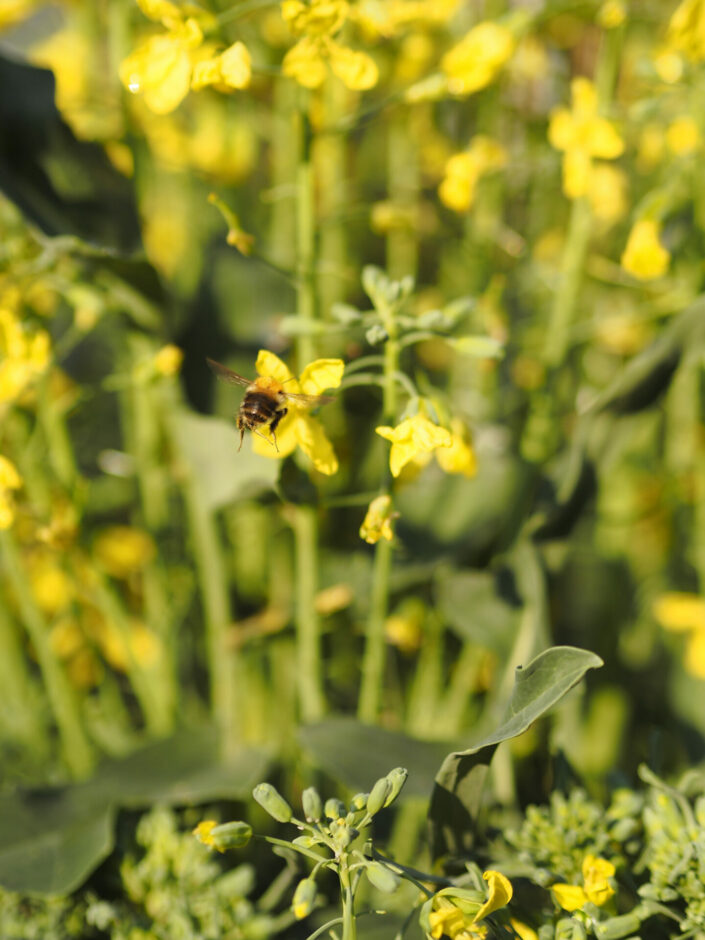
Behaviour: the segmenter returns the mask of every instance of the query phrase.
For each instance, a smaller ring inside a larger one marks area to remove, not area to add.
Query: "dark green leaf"
[[[522,733],[538,718],[551,708],[592,668],[598,668],[603,664],[601,659],[591,652],[571,647],[554,647],[538,655],[525,667],[517,668],[515,683],[505,721],[496,730],[465,750],[447,754],[436,777],[430,812],[430,818],[435,828],[436,854],[452,851],[459,853],[468,849],[479,807],[482,789],[490,761],[498,744]]]
[[[448,571],[437,577],[436,588],[437,604],[444,618],[455,632],[464,639],[470,640],[505,655],[513,640],[521,611],[517,597],[501,595],[499,582],[492,573],[485,571]]]

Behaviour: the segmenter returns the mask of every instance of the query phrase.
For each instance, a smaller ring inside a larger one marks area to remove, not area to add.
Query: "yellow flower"
[[[538,940],[538,934],[531,927],[524,923],[513,918],[510,918],[510,923],[515,933],[519,936],[520,940]]]
[[[586,195],[596,218],[608,224],[612,224],[624,216],[628,210],[627,195],[628,182],[626,174],[619,168],[606,163],[601,163],[593,165],[590,174],[589,188]]]
[[[650,122],[643,127],[639,139],[637,158],[637,167],[642,172],[648,172],[660,163],[664,155],[665,146],[663,129],[658,123]]]
[[[564,910],[573,911],[580,909],[589,901],[599,907],[607,902],[615,893],[609,881],[615,874],[615,868],[612,863],[604,859],[589,854],[584,857],[582,867],[583,887],[562,883],[552,885],[552,890],[559,904]]]
[[[560,108],[552,112],[548,134],[550,143],[555,148],[564,152],[563,167],[563,189],[568,198],[578,198],[587,194],[589,189],[592,158],[614,159],[620,156],[624,148],[623,141],[611,123],[597,114],[597,92],[592,82],[585,78],[575,78],[571,84],[572,109]]]
[[[4,29],[15,24],[28,16],[36,5],[36,0],[3,0],[0,10],[0,30]]]
[[[14,312],[8,307],[0,307],[0,402],[16,400],[34,379],[45,370],[50,358],[50,342],[49,335],[44,329],[30,333],[19,320]]]
[[[126,526],[112,526],[102,531],[96,538],[94,544],[95,559],[107,573],[117,578],[126,578],[147,566],[155,556],[156,550],[152,537],[146,532],[138,528]]]
[[[285,0],[281,5],[282,16],[294,35],[302,37],[285,55],[282,65],[283,73],[303,86],[311,89],[320,87],[327,75],[327,66],[351,90],[366,90],[374,86],[378,79],[378,68],[373,59],[365,52],[353,50],[336,42],[333,38],[342,28],[350,14],[349,4],[341,0],[313,0],[309,5],[297,0]]]
[[[498,871],[485,871],[482,878],[488,882],[489,891],[487,900],[482,904],[479,892],[456,888],[446,888],[438,892],[423,905],[420,916],[421,924],[433,940],[439,940],[443,936],[447,936],[454,940],[481,940],[487,935],[487,926],[481,923],[483,919],[509,902],[513,893],[511,882]]]
[[[684,70],[684,62],[682,56],[671,48],[666,47],[654,54],[653,63],[655,69],[660,79],[667,84],[675,84],[682,78]]]
[[[160,349],[154,356],[153,364],[157,373],[164,376],[173,376],[180,370],[184,355],[182,350],[174,344],[167,344]]]
[[[42,611],[50,615],[54,615],[66,609],[72,602],[74,595],[73,583],[71,579],[49,552],[39,552],[32,555],[28,560],[28,567],[31,587],[35,600]]]
[[[15,519],[14,502],[12,491],[20,488],[22,484],[21,478],[14,464],[4,456],[0,454],[0,530],[9,529]]]
[[[501,145],[489,137],[478,135],[472,141],[467,151],[452,156],[446,163],[445,176],[439,187],[439,195],[442,202],[449,208],[457,212],[467,211],[473,203],[477,182],[482,175],[504,166],[507,158],[506,152]]]
[[[659,239],[660,224],[653,220],[643,219],[636,222],[630,232],[625,249],[621,257],[621,265],[629,273],[640,280],[649,280],[661,277],[666,273],[670,260],[670,253],[664,248]]]
[[[488,21],[475,25],[457,45],[444,55],[441,64],[441,68],[446,77],[449,91],[455,95],[463,95],[472,93],[490,84],[514,51],[515,40],[511,31],[500,24]]]
[[[395,428],[384,426],[375,428],[377,434],[393,443],[390,452],[390,468],[393,476],[398,477],[405,465],[418,455],[430,453],[440,447],[450,447],[452,443],[452,437],[449,431],[435,424],[420,413],[404,420]]]
[[[394,520],[399,515],[392,510],[392,501],[389,495],[384,494],[375,498],[369,505],[366,515],[359,531],[360,537],[370,544],[376,544],[381,538],[391,542],[394,536],[392,525]]]
[[[705,0],[683,0],[673,13],[669,23],[667,35],[668,44],[674,49],[684,54],[693,61],[698,61],[705,58]]]
[[[658,598],[654,604],[654,615],[664,629],[674,632],[684,632],[689,634],[684,657],[684,666],[686,671],[698,678],[705,679],[705,599],[693,594],[682,592],[668,592]]]
[[[253,449],[258,455],[278,459],[286,457],[299,447],[312,462],[316,470],[329,476],[338,471],[338,460],[320,422],[311,416],[304,405],[290,399],[286,405],[288,412],[277,427],[276,434],[278,450],[274,448],[272,438],[264,439],[259,435],[253,435]],[[345,365],[341,359],[318,359],[306,366],[297,381],[283,362],[274,354],[266,350],[260,350],[255,367],[259,375],[272,378],[285,387],[286,392],[297,394],[318,395],[328,389],[339,387]]]
[[[213,820],[205,820],[198,824],[192,832],[201,843],[212,848],[217,848],[212,832],[219,824]]]
[[[619,27],[625,20],[627,15],[624,3],[619,0],[608,0],[602,6],[598,12],[597,20],[599,25],[605,29],[613,29]]]
[[[201,60],[194,65],[191,87],[196,91],[211,84],[219,90],[244,89],[249,86],[251,79],[251,58],[249,52],[243,43],[238,41],[233,44],[217,56]]]
[[[700,135],[697,123],[691,116],[686,115],[673,120],[666,130],[666,143],[668,148],[674,155],[679,156],[690,154],[696,150],[700,143]]]
[[[468,431],[463,422],[454,418],[451,424],[451,442],[449,448],[442,447],[436,450],[435,455],[439,465],[447,474],[461,474],[469,478],[474,477],[477,472],[477,460],[469,439]]]

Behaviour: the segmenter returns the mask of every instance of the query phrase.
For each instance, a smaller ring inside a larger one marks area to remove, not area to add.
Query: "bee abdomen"
[[[277,402],[273,400],[272,396],[255,391],[247,393],[241,404],[240,415],[248,425],[251,423],[256,425],[270,422],[277,412],[278,406]]]

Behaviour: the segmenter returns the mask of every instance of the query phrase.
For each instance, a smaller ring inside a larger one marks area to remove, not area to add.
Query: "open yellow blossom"
[[[444,55],[441,64],[441,68],[447,80],[449,91],[455,95],[467,95],[487,86],[494,80],[502,67],[512,55],[515,45],[514,36],[508,28],[498,23],[487,21],[478,24],[471,29],[457,45]]]
[[[424,903],[420,913],[420,923],[430,940],[438,940],[445,935],[453,940],[482,940],[486,937],[488,928],[482,921],[490,914],[504,906],[510,901],[513,893],[511,882],[499,872],[490,870],[483,873],[483,879],[488,882],[488,898],[483,902],[481,893],[473,890],[449,887],[441,890]]]
[[[581,909],[588,901],[600,907],[616,893],[608,880],[614,876],[615,868],[612,863],[604,859],[589,854],[584,857],[582,866],[583,886],[573,885],[564,883],[554,884],[551,889],[558,903],[564,910],[573,911]]]
[[[324,83],[329,68],[349,89],[361,91],[375,86],[379,76],[377,65],[367,53],[351,49],[339,43],[333,38],[342,28],[349,18],[350,8],[346,0],[311,0],[310,4],[299,0],[285,0],[281,5],[282,17],[299,41],[285,55],[282,65],[283,73],[308,89],[318,88]]]
[[[21,478],[14,464],[6,457],[0,454],[0,530],[8,529],[12,525],[15,515],[12,491],[20,488],[22,484]]]
[[[439,187],[439,195],[442,202],[449,208],[457,212],[467,211],[473,203],[477,183],[481,176],[504,166],[507,158],[506,152],[500,144],[491,138],[478,134],[471,142],[469,147],[465,152],[453,155],[446,163],[444,178]]]
[[[629,273],[640,280],[649,280],[661,277],[666,273],[670,260],[670,254],[659,241],[660,227],[658,221],[643,219],[636,222],[630,232],[625,249],[621,257],[621,266]]]
[[[249,86],[251,79],[251,58],[249,52],[243,43],[238,41],[216,56],[201,60],[194,65],[191,86],[195,91],[210,85],[219,90],[244,89]]]
[[[204,820],[197,825],[193,831],[193,833],[200,842],[205,845],[212,848],[217,848],[212,832],[219,824],[214,820]]]
[[[663,628],[672,632],[682,632],[688,634],[684,656],[684,666],[686,671],[697,678],[705,679],[705,599],[697,595],[684,592],[667,592],[658,598],[653,606],[654,615]]]
[[[382,426],[375,429],[377,434],[393,443],[390,452],[390,468],[393,476],[398,477],[405,465],[418,455],[430,453],[441,447],[450,447],[452,443],[452,436],[449,431],[437,425],[421,414],[417,414],[404,420],[394,428],[387,426]]]
[[[126,578],[147,566],[157,553],[153,538],[146,532],[138,528],[127,526],[112,526],[99,533],[94,542],[94,556],[99,565],[112,576],[118,578]]]
[[[556,109],[551,116],[548,135],[552,146],[564,152],[563,165],[563,190],[569,198],[578,198],[587,194],[590,186],[592,158],[615,159],[622,154],[624,147],[622,139],[611,123],[598,115],[597,93],[592,82],[585,78],[576,78],[571,82],[572,109],[562,108]]]
[[[394,534],[392,524],[398,513],[393,512],[391,496],[384,494],[377,497],[370,503],[364,520],[359,531],[360,537],[370,544],[374,544],[381,539],[392,541]]]
[[[261,456],[277,459],[283,459],[299,447],[312,462],[316,470],[329,476],[338,471],[338,460],[320,422],[312,417],[304,405],[288,399],[286,406],[289,411],[279,424],[276,431],[277,449],[273,446],[271,435],[266,439],[259,435],[253,435],[253,450]],[[256,370],[259,375],[270,377],[285,386],[286,392],[295,394],[318,395],[325,391],[340,386],[345,365],[341,359],[319,359],[307,365],[297,381],[283,361],[267,350],[261,350],[256,361]]]
[[[435,452],[436,460],[444,472],[451,474],[461,474],[469,478],[474,477],[477,473],[477,459],[471,444],[466,426],[458,419],[453,419],[451,423],[451,442],[449,447],[440,447]]]
[[[669,46],[675,50],[681,52],[693,61],[699,61],[705,58],[705,0],[683,0],[675,10],[672,15],[668,26],[667,39]]]

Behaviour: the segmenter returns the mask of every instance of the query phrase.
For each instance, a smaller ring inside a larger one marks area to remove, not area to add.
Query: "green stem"
[[[14,541],[9,532],[1,532],[0,537],[0,546],[5,571],[14,590],[22,620],[32,643],[57,725],[66,764],[74,777],[81,778],[89,775],[94,763],[93,752],[82,724],[79,705],[75,692],[50,647],[47,625],[41,612],[35,602]]]
[[[296,266],[297,280],[297,315],[303,322],[310,322],[316,319],[316,303],[314,270],[315,250],[315,210],[313,165],[311,161],[311,130],[306,112],[302,107],[297,113],[298,163],[296,173],[296,232],[297,254]],[[305,329],[297,338],[298,365],[300,369],[314,358],[313,335],[307,335]]]
[[[307,506],[294,506],[293,511],[293,528],[295,541],[297,646],[297,683],[302,718],[306,723],[321,719],[325,710],[325,700],[323,688],[319,620],[315,607],[318,563],[317,550],[317,520],[314,508]]]
[[[342,940],[356,940],[357,935],[356,928],[356,922],[354,914],[354,897],[347,857],[343,854],[340,859],[339,868],[339,876],[341,887],[341,893],[343,924]]]

